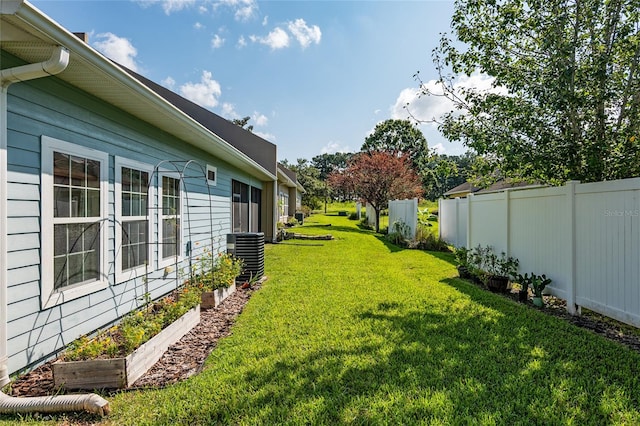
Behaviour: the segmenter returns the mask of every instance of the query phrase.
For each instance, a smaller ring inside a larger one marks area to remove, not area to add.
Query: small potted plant
[[[518,301],[525,303],[528,299],[528,289],[531,283],[531,278],[527,272],[523,275],[519,274],[516,276],[516,280],[520,285],[521,287],[518,293]]]
[[[460,278],[464,278],[466,279],[471,278],[471,273],[469,267],[469,254],[470,250],[463,246],[454,248],[454,255],[458,263],[457,268]]]
[[[533,299],[534,306],[543,307],[544,305],[543,297],[542,293],[546,286],[550,284],[553,281],[545,276],[547,275],[538,275],[532,274],[531,279],[531,286],[534,294]]]
[[[479,245],[468,252],[467,256],[468,262],[468,269],[473,280],[478,284],[486,285],[487,269],[486,265],[489,255],[492,251],[491,246],[483,247]]]
[[[487,286],[491,291],[502,292],[506,292],[508,289],[510,279],[514,277],[519,265],[518,259],[508,256],[503,252],[498,256],[492,251],[488,254],[486,263],[487,271]]]

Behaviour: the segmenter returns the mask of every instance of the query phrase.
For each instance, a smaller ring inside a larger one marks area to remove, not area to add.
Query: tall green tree
[[[447,191],[469,180],[473,180],[474,172],[473,168],[476,157],[474,153],[468,152],[466,154],[458,156],[454,155],[453,156],[441,154],[432,156],[421,174],[425,191],[424,197],[433,201],[439,198]]]
[[[439,84],[457,108],[439,119],[441,133],[451,140],[461,141],[482,156],[485,174],[500,172],[501,176],[559,184],[567,180],[595,181],[640,176],[640,0],[456,0],[452,23],[455,40],[444,35],[434,53],[434,61],[440,74]],[[483,91],[455,86],[457,75],[473,75],[476,71],[492,78],[495,90]]]
[[[234,119],[230,120],[232,123],[237,125],[241,127],[250,132],[254,132],[253,131],[254,126],[249,124],[248,124],[251,118],[250,116],[246,116],[246,117],[239,119]]]
[[[313,157],[311,163],[319,172],[319,178],[324,184],[324,211],[327,212],[327,203],[330,196],[329,191],[329,187],[326,180],[331,173],[336,170],[342,170],[346,168],[349,160],[354,154],[352,153],[325,153]]]
[[[281,162],[284,166],[295,172],[298,181],[306,191],[302,195],[302,205],[308,207],[313,210],[321,207],[321,202],[324,191],[324,184],[320,177],[320,171],[310,163],[308,159],[298,158],[295,164],[290,164],[286,159]]]
[[[429,149],[426,138],[417,126],[408,120],[393,119],[389,119],[377,124],[372,133],[366,137],[364,143],[361,148],[362,152],[383,151],[405,155],[410,159],[413,169],[418,173],[428,161],[432,153]]]

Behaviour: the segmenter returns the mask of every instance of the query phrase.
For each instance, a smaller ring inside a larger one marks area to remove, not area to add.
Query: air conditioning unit
[[[244,270],[241,275],[237,277],[236,282],[241,282],[261,278],[264,273],[264,233],[235,233],[231,234],[227,234],[227,253],[244,260]]]

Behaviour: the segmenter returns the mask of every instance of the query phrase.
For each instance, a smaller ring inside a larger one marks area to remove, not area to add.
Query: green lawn
[[[118,425],[165,424],[230,424],[253,425],[292,424],[484,424],[488,425],[543,424],[640,424],[640,355],[616,343],[456,278],[450,255],[404,250],[388,245],[376,234],[356,228],[355,223],[343,217],[314,215],[295,231],[313,234],[333,233],[334,241],[295,241],[266,246],[266,274],[270,277],[261,290],[254,294],[234,327],[232,336],[222,340],[210,357],[203,372],[182,383],[163,390],[122,393],[110,399],[113,412],[108,421]]]

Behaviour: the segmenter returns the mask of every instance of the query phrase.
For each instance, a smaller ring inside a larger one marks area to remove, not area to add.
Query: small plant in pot
[[[468,263],[467,267],[474,282],[478,284],[486,285],[487,269],[486,264],[490,254],[492,253],[492,248],[489,246],[483,247],[479,244],[467,253],[467,257]]]
[[[471,278],[471,272],[469,266],[469,256],[470,250],[463,246],[454,249],[454,255],[458,263],[457,268],[460,278],[464,278],[466,279]]]
[[[518,259],[508,256],[503,251],[499,256],[491,251],[487,257],[486,265],[487,279],[487,286],[491,291],[500,292],[506,292],[509,287],[509,282],[511,278],[515,276],[519,263]]]
[[[543,297],[542,293],[546,286],[550,284],[553,281],[545,276],[547,275],[538,275],[532,274],[531,279],[531,286],[534,294],[533,299],[534,306],[543,307],[544,305]]]
[[[520,284],[521,287],[518,293],[518,302],[527,302],[528,298],[528,289],[531,284],[531,278],[528,273],[523,274],[525,275],[519,274],[515,277],[516,282]]]

